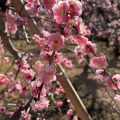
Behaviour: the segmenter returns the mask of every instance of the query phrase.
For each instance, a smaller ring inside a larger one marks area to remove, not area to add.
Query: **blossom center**
[[[58,39],[55,39],[54,42],[56,44],[58,44],[59,43]]]
[[[62,16],[66,14],[65,10],[61,10],[60,13]]]
[[[70,11],[73,12],[74,12],[74,6],[71,5],[70,7]]]

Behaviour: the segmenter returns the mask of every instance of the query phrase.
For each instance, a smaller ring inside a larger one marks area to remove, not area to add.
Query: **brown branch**
[[[21,16],[31,17],[30,13],[28,12],[25,6],[24,7],[23,9],[22,7],[23,5],[25,3],[20,0],[11,0],[12,4],[15,8],[18,14],[19,14],[20,10],[21,12]],[[40,32],[34,19],[32,18],[30,19],[28,19],[28,26],[33,33],[33,34],[37,34],[41,36],[42,36],[41,32]],[[22,8],[22,12],[21,9],[21,7]]]
[[[8,34],[5,32],[5,24],[1,17],[0,18],[0,34],[2,41],[4,45],[8,50],[15,58],[15,59],[19,59],[18,51],[13,45],[10,39]]]
[[[21,114],[21,111],[25,110],[26,111],[30,106],[31,101],[32,103],[33,97],[31,97],[27,104],[23,107],[20,107],[19,110],[18,110],[15,112],[14,113],[10,119],[8,120],[18,120],[16,119],[20,118]]]

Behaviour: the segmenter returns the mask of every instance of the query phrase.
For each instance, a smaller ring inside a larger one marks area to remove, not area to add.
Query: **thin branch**
[[[30,98],[30,99],[24,107],[20,107],[19,110],[18,110],[15,112],[14,113],[10,119],[8,120],[18,120],[16,119],[20,118],[21,114],[21,111],[25,110],[25,111],[29,109],[27,108],[29,108],[31,103],[33,99],[33,97]]]

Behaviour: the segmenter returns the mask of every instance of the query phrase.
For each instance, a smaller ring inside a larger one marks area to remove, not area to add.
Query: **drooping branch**
[[[33,97],[30,98],[30,99],[24,107],[20,107],[19,110],[16,111],[9,120],[18,120],[16,119],[20,118],[21,114],[21,111],[26,110],[30,107],[30,104],[33,99]]]
[[[22,0],[11,0],[12,4],[15,8],[18,14],[20,13],[21,14],[21,16],[24,16],[29,18],[30,17],[31,19],[28,19],[28,26],[30,30],[33,34],[38,34],[38,35],[42,36],[41,32],[39,30],[35,21],[34,18],[31,18],[31,16],[30,13],[27,10],[25,6],[23,7],[24,4]],[[21,8],[23,9],[21,10]],[[22,8],[23,7],[23,8]]]
[[[5,24],[1,17],[0,18],[0,36],[4,45],[8,50],[15,58],[15,59],[19,59],[19,57],[18,52],[19,52],[13,45],[9,37],[9,36],[5,31]]]

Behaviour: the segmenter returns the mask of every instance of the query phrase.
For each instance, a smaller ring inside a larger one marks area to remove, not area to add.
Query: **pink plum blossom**
[[[109,73],[107,74],[103,69],[97,69],[96,72],[96,76],[98,79],[105,80],[105,81],[109,79],[109,78],[108,74],[110,75]]]
[[[85,34],[86,30],[86,28],[84,24],[83,20],[78,17],[76,17],[75,20],[75,26],[77,30],[77,33],[80,34]]]
[[[76,44],[76,41],[73,36],[69,36],[68,39],[68,41],[69,39],[72,44]]]
[[[6,108],[4,107],[0,107],[0,113],[5,113],[6,112]]]
[[[67,1],[62,1],[64,2],[59,1],[57,5],[56,3],[53,8],[54,19],[55,19],[57,23],[67,23],[69,19],[68,13],[69,11],[69,5]]]
[[[61,93],[64,93],[65,92],[63,88],[62,87],[61,85],[60,87],[56,89],[55,94],[58,95]]]
[[[100,57],[95,57],[90,60],[90,65],[94,68],[96,68],[101,69],[106,67],[107,65],[106,59],[104,54],[102,53],[100,53]]]
[[[81,46],[77,46],[74,48],[74,52],[76,56],[78,59],[81,58],[82,54],[82,50]]]
[[[16,21],[15,21],[17,25],[18,26],[23,25],[27,26],[27,24],[28,18],[26,17],[22,17],[18,15],[17,16]]]
[[[60,108],[61,106],[62,108],[63,102],[62,101],[58,101],[55,103],[56,107]]]
[[[22,88],[21,84],[15,84],[15,86],[16,90],[21,91],[22,89]]]
[[[24,109],[22,112],[21,110],[21,116],[20,120],[24,120],[22,119],[27,120],[31,120],[31,114],[27,113]]]
[[[97,50],[96,45],[97,44],[90,42],[92,41],[88,41],[86,45],[82,46],[82,52],[86,55],[90,55],[94,53],[96,53]]]
[[[107,79],[106,82],[108,87],[114,90],[117,90],[117,87],[119,90],[120,86],[120,75],[118,74],[117,74],[112,77],[112,81],[111,79]]]
[[[40,70],[40,69],[43,65],[38,59],[35,63],[35,68],[39,70]]]
[[[15,34],[17,30],[17,24],[15,23],[16,21],[16,17],[12,14],[7,15],[7,19],[6,17],[8,24],[8,29],[9,33]]]
[[[114,98],[115,101],[120,103],[120,95],[116,94],[116,96]]]
[[[49,100],[45,99],[47,98],[41,97],[39,101],[38,100],[35,104],[33,103],[32,102],[31,106],[33,110],[35,109],[42,110],[48,107],[49,103]]]
[[[7,21],[9,25],[13,25],[15,23],[16,19],[16,17],[12,14],[8,14],[6,20],[7,18]]]
[[[4,74],[0,74],[0,84],[1,84],[5,83],[6,79],[6,76]]]
[[[34,34],[33,39],[38,43],[40,47],[42,47],[46,46],[47,42],[45,38],[40,38],[39,35]]]
[[[46,90],[43,86],[42,89],[42,91],[40,88],[42,84],[40,81],[34,81],[31,83],[32,87],[32,93],[31,93],[33,97],[39,98],[38,97],[39,92],[40,94],[40,98],[43,97],[47,96],[46,95]],[[41,91],[40,92],[40,90],[41,90]]]
[[[72,120],[78,120],[78,117],[76,116],[74,116]]]
[[[19,63],[21,70],[23,70],[21,69],[25,70],[29,68],[30,66],[27,62],[26,60],[23,60]]]
[[[26,81],[30,82],[34,77],[35,76],[35,72],[31,69],[26,69],[28,70],[21,70],[21,71],[24,75]]]
[[[56,0],[43,0],[43,7],[46,9],[52,9],[56,2]]]
[[[82,5],[80,1],[74,0],[69,0],[69,5],[70,15],[73,16],[80,16],[82,13]]]
[[[9,116],[11,116],[15,113],[13,112],[7,112],[5,113]]]
[[[64,58],[63,57],[62,62],[66,67],[70,68],[74,68],[75,67],[72,63],[72,61],[67,59],[68,58]]]
[[[85,37],[80,35],[77,35],[75,38],[77,44],[80,45],[86,45],[88,41],[88,38]]]
[[[52,81],[56,79],[55,75],[56,71],[54,67],[52,66],[42,66],[40,70],[39,80],[43,83],[46,84],[48,84]]]
[[[40,55],[41,55],[41,57],[49,63],[51,61],[51,57],[53,52],[51,51],[42,51]],[[52,63],[51,64],[53,65],[58,63],[62,61],[63,55],[62,57],[62,53],[59,53],[56,51],[52,60]]]
[[[42,32],[43,36],[45,37],[49,37],[50,35],[51,34],[47,31],[43,29]]]
[[[72,116],[73,114],[73,109],[69,109],[67,112],[68,117],[69,116]]]
[[[9,62],[9,58],[8,57],[4,57],[3,62]]]
[[[37,16],[40,16],[40,12],[37,6],[35,8],[34,6],[31,10],[32,13]]]
[[[34,58],[34,54],[32,53],[30,53],[29,56],[29,58],[27,59],[32,60]]]
[[[13,72],[9,72],[8,75],[9,77],[13,77]]]
[[[64,28],[64,29],[63,33],[65,38],[68,37],[72,34],[72,30],[69,28]]]
[[[49,36],[48,41],[48,45],[52,48],[50,49],[57,50],[58,50],[64,47],[64,38],[61,34],[57,32],[58,33],[54,33]]]
[[[22,94],[23,96],[28,89],[28,86],[24,86],[24,88],[23,86],[20,92],[21,96]]]
[[[36,97],[37,99],[38,95],[39,91],[40,93],[39,88],[41,84],[41,82],[39,81],[34,81],[31,83],[32,87],[32,93],[31,93],[33,97]]]
[[[17,30],[17,25],[15,24],[8,24],[8,32],[12,34],[15,34],[18,29]]]

